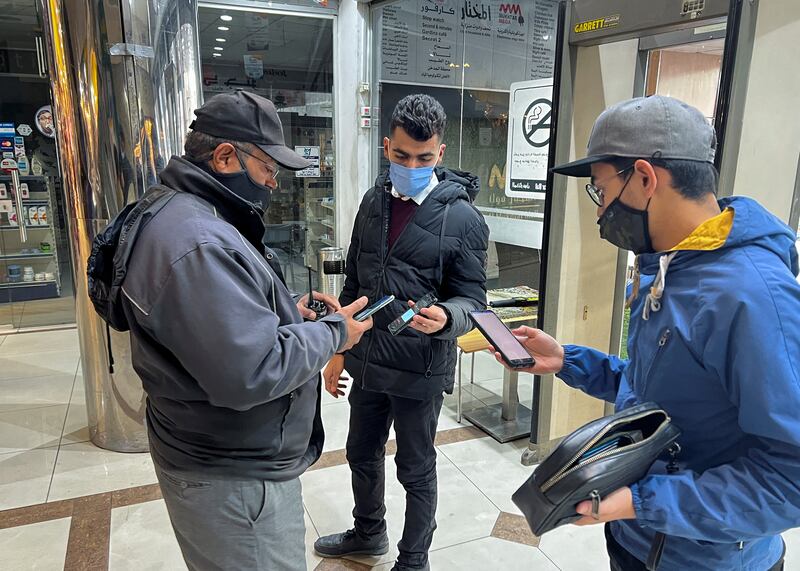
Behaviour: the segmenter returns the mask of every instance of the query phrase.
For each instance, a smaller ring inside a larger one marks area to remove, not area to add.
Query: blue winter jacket
[[[631,487],[637,519],[614,522],[611,530],[620,545],[645,562],[656,531],[668,535],[659,570],[767,570],[780,559],[783,548],[780,532],[800,526],[800,289],[794,232],[750,198],[737,197],[720,200],[720,207],[734,209],[733,225],[723,246],[713,251],[678,251],[670,261],[664,253],[639,256],[642,285],[631,309],[628,362],[587,347],[565,346],[565,364],[558,376],[571,386],[615,404],[618,411],[646,401],[656,401],[682,430],[679,473],[667,476],[663,460],[656,463],[647,476]],[[663,289],[660,300],[647,294]]]

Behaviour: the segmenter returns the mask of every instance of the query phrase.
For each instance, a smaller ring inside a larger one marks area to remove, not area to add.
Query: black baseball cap
[[[311,163],[286,146],[281,123],[273,102],[266,98],[243,90],[236,90],[235,92],[219,94],[206,101],[202,106],[194,111],[196,119],[190,124],[189,128],[212,136],[255,145],[271,157],[281,166],[291,170],[299,170],[310,167]]]

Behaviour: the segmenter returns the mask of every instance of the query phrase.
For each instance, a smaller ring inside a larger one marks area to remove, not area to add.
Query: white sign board
[[[245,54],[243,57],[245,73],[247,77],[258,80],[264,76],[264,69],[263,60],[260,55]]]
[[[304,158],[312,163],[310,167],[296,172],[296,178],[307,177],[320,177],[320,146],[296,146],[295,151]]]
[[[505,193],[508,197],[537,199],[545,198],[551,120],[552,116],[552,78],[513,83],[510,87],[509,122],[507,153],[507,170]]]

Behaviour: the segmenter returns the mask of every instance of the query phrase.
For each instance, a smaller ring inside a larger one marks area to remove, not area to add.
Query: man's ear
[[[237,172],[241,170],[241,166],[238,161],[234,147],[229,143],[222,143],[216,147],[209,162],[213,171],[221,173],[226,173]]]
[[[646,197],[649,198],[653,196],[658,185],[658,176],[652,164],[646,160],[638,159],[634,165],[634,171],[641,177],[642,183]]]
[[[389,153],[390,141],[389,137],[384,137],[383,144],[384,152],[384,156],[388,161],[390,158]]]

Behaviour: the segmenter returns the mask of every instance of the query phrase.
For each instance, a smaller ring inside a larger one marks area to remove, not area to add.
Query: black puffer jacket
[[[374,316],[374,326],[346,356],[345,368],[364,389],[410,398],[423,399],[453,389],[456,360],[456,338],[473,328],[467,314],[470,310],[486,308],[485,270],[489,231],[482,214],[471,204],[479,190],[478,178],[468,173],[438,168],[435,172],[440,182],[417,209],[413,217],[389,251],[387,244],[392,199],[387,172],[378,178],[375,186],[364,196],[357,215],[347,259],[345,285],[339,300],[345,306],[364,294],[373,302],[384,295],[393,294],[397,300]],[[387,330],[389,323],[408,308],[407,301],[418,299],[430,291],[434,292],[450,317],[447,327],[436,335],[425,335],[409,327],[396,337]]]

